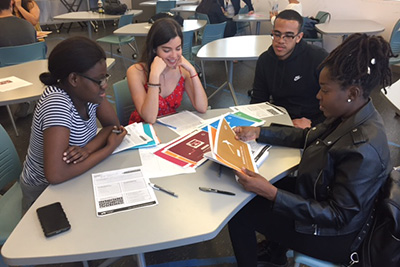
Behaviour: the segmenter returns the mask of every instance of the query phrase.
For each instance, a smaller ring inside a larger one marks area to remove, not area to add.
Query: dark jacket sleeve
[[[250,104],[259,103],[263,102],[270,101],[270,89],[268,86],[267,76],[266,74],[268,70],[267,59],[268,55],[266,50],[259,58],[257,61],[253,86],[252,94]]]
[[[221,23],[227,21],[227,17],[224,14],[221,9],[221,6],[217,3],[213,3],[211,8],[208,10],[210,10],[208,15],[210,20],[211,25],[212,24]]]
[[[249,11],[254,11],[254,10],[251,0],[243,0],[243,2],[245,2],[249,9]]]
[[[257,140],[258,142],[281,146],[297,148],[303,148],[306,136],[309,129],[302,129],[289,126],[270,126],[268,127],[260,127],[260,134]]]

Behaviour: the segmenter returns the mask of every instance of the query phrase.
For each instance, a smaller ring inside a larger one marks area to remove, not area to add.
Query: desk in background
[[[152,24],[146,22],[144,23],[135,23],[123,26],[124,27],[119,28],[113,32],[114,34],[119,35],[124,35],[143,36],[147,36],[148,33],[152,25]],[[200,29],[206,25],[208,21],[202,20],[195,20],[189,19],[191,20],[184,20],[183,25],[182,31],[184,32],[191,31],[195,31]]]
[[[199,3],[199,0],[177,0],[176,2],[176,6],[185,5],[195,5]],[[156,6],[157,0],[150,0],[149,1],[145,1],[140,3],[139,5],[142,6]],[[158,0],[159,1],[164,1],[162,0]]]
[[[368,20],[331,20],[326,23],[316,24],[315,26],[316,30],[322,34],[331,35],[342,35],[344,40],[348,35],[355,33],[377,34],[383,32],[385,28],[384,26],[374,21]]]
[[[182,5],[171,9],[171,12],[175,12],[179,14],[181,12],[195,13],[198,6],[199,5]]]
[[[256,22],[256,35],[259,35],[260,33],[260,26],[261,22],[266,21],[270,21],[270,14],[266,12],[256,12],[250,15],[246,14],[238,14],[233,17],[233,21],[240,22]]]
[[[88,31],[88,35],[91,40],[92,35],[91,22],[92,21],[98,21],[113,20],[117,20],[123,15],[115,15],[101,14],[96,12],[90,11],[79,11],[77,12],[73,12],[67,13],[60,15],[54,17],[54,20],[67,21],[86,21],[87,23]],[[144,11],[140,10],[129,10],[124,14],[134,14],[134,17],[139,15]]]
[[[272,38],[268,35],[247,35],[245,36],[240,36],[225,38],[213,41],[201,47],[197,54],[197,57],[202,60],[202,66],[204,61],[229,61],[229,64],[227,72],[227,81],[208,97],[209,99],[222,89],[227,85],[232,95],[235,105],[238,104],[233,85],[233,60],[257,60],[260,55],[269,48],[272,43]]]
[[[145,266],[143,253],[196,243],[214,238],[237,212],[255,196],[255,194],[247,192],[236,182],[233,171],[224,167],[219,178],[219,164],[208,161],[196,169],[196,173],[151,179],[159,185],[176,192],[180,196],[176,198],[162,192],[155,192],[159,202],[157,206],[133,210],[99,218],[96,215],[91,174],[111,170],[141,165],[138,150],[128,150],[109,157],[82,175],[58,185],[50,185],[34,203],[11,234],[1,250],[5,262],[11,265],[30,265],[82,261],[140,254],[141,266]],[[272,182],[288,174],[298,165],[301,152],[297,149],[278,147],[272,147],[269,156],[258,171]],[[57,201],[61,202],[71,225],[71,230],[50,238],[45,238],[36,214],[37,208]],[[163,144],[177,137],[174,132],[158,124],[154,124],[155,129]],[[235,192],[236,196],[204,193],[197,188],[201,186],[215,188]],[[275,122],[291,125],[290,117],[285,114],[265,119],[267,124]],[[204,118],[210,118],[226,113],[227,109],[210,110],[200,116]]]

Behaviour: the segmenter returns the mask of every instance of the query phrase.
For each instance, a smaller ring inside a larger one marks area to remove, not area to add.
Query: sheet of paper
[[[32,85],[32,83],[26,81],[14,76],[10,76],[10,77],[0,79],[0,92],[3,92],[12,90],[27,86]]]
[[[148,136],[145,132],[143,128],[143,124],[141,123],[134,123],[125,127],[128,133],[124,138],[120,145],[114,150],[113,154],[117,153],[121,151],[145,144],[153,140],[153,139]]]
[[[96,210],[96,215],[100,217],[118,212],[126,211],[138,208],[148,207],[158,204],[158,202],[153,189],[149,185],[149,178],[144,176],[141,167],[136,167],[132,168],[128,168],[92,174],[92,178]]]
[[[142,170],[145,176],[149,178],[154,178],[163,177],[191,173],[195,173],[195,168],[183,168],[160,157],[154,154],[154,152],[160,149],[160,145],[156,147],[139,149],[139,152],[142,164]]]
[[[230,107],[230,109],[236,112],[240,111],[244,113],[248,114],[257,118],[264,118],[278,115],[285,114],[285,112],[283,109],[276,106],[268,102],[264,102],[264,103],[245,105]]]
[[[190,132],[197,128],[204,123],[203,122],[203,121],[200,117],[189,111],[184,111],[168,116],[162,117],[157,119],[157,122],[164,125],[168,127],[180,135],[182,135]]]

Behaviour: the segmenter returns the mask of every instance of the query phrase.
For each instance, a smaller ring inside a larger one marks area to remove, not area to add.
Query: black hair
[[[303,23],[303,18],[297,11],[293,10],[284,10],[280,12],[279,13],[276,17],[276,18],[275,22],[277,19],[292,20],[297,21],[299,24],[299,32],[301,31]]]
[[[373,89],[380,84],[383,88],[392,84],[392,74],[389,65],[389,58],[394,56],[391,50],[390,44],[380,36],[369,36],[365,34],[356,33],[349,36],[343,43],[333,50],[327,58],[321,63],[321,67],[328,67],[331,78],[339,82],[343,90],[352,85],[356,85],[361,87],[363,91],[363,97],[367,99]]]
[[[40,80],[46,85],[53,85],[63,81],[73,72],[80,73],[84,73],[90,69],[101,60],[106,58],[104,50],[95,42],[85,37],[78,36],[69,38],[59,43],[51,52],[48,59],[48,68],[49,72],[42,73],[40,76]]]
[[[181,40],[181,46],[183,43],[183,36],[182,32],[181,27],[174,19],[170,18],[163,18],[155,21],[151,27],[146,39],[145,45],[142,56],[140,61],[146,63],[149,74],[150,72],[150,68],[153,61],[157,54],[156,53],[157,47],[164,44],[168,42],[175,37],[179,36]]]
[[[10,9],[11,0],[0,0],[0,10],[6,10]]]

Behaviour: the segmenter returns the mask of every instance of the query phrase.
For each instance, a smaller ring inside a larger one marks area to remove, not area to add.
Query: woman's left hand
[[[63,154],[63,161],[67,163],[68,164],[73,163],[75,164],[81,162],[87,158],[90,154],[88,150],[84,147],[74,146],[70,146]]]
[[[243,168],[241,172],[235,171],[235,175],[236,174],[238,178],[238,182],[243,186],[245,190],[256,193],[257,194],[266,198],[272,201],[275,200],[277,192],[277,188],[274,186],[267,180],[259,174],[258,174],[247,169]]]

